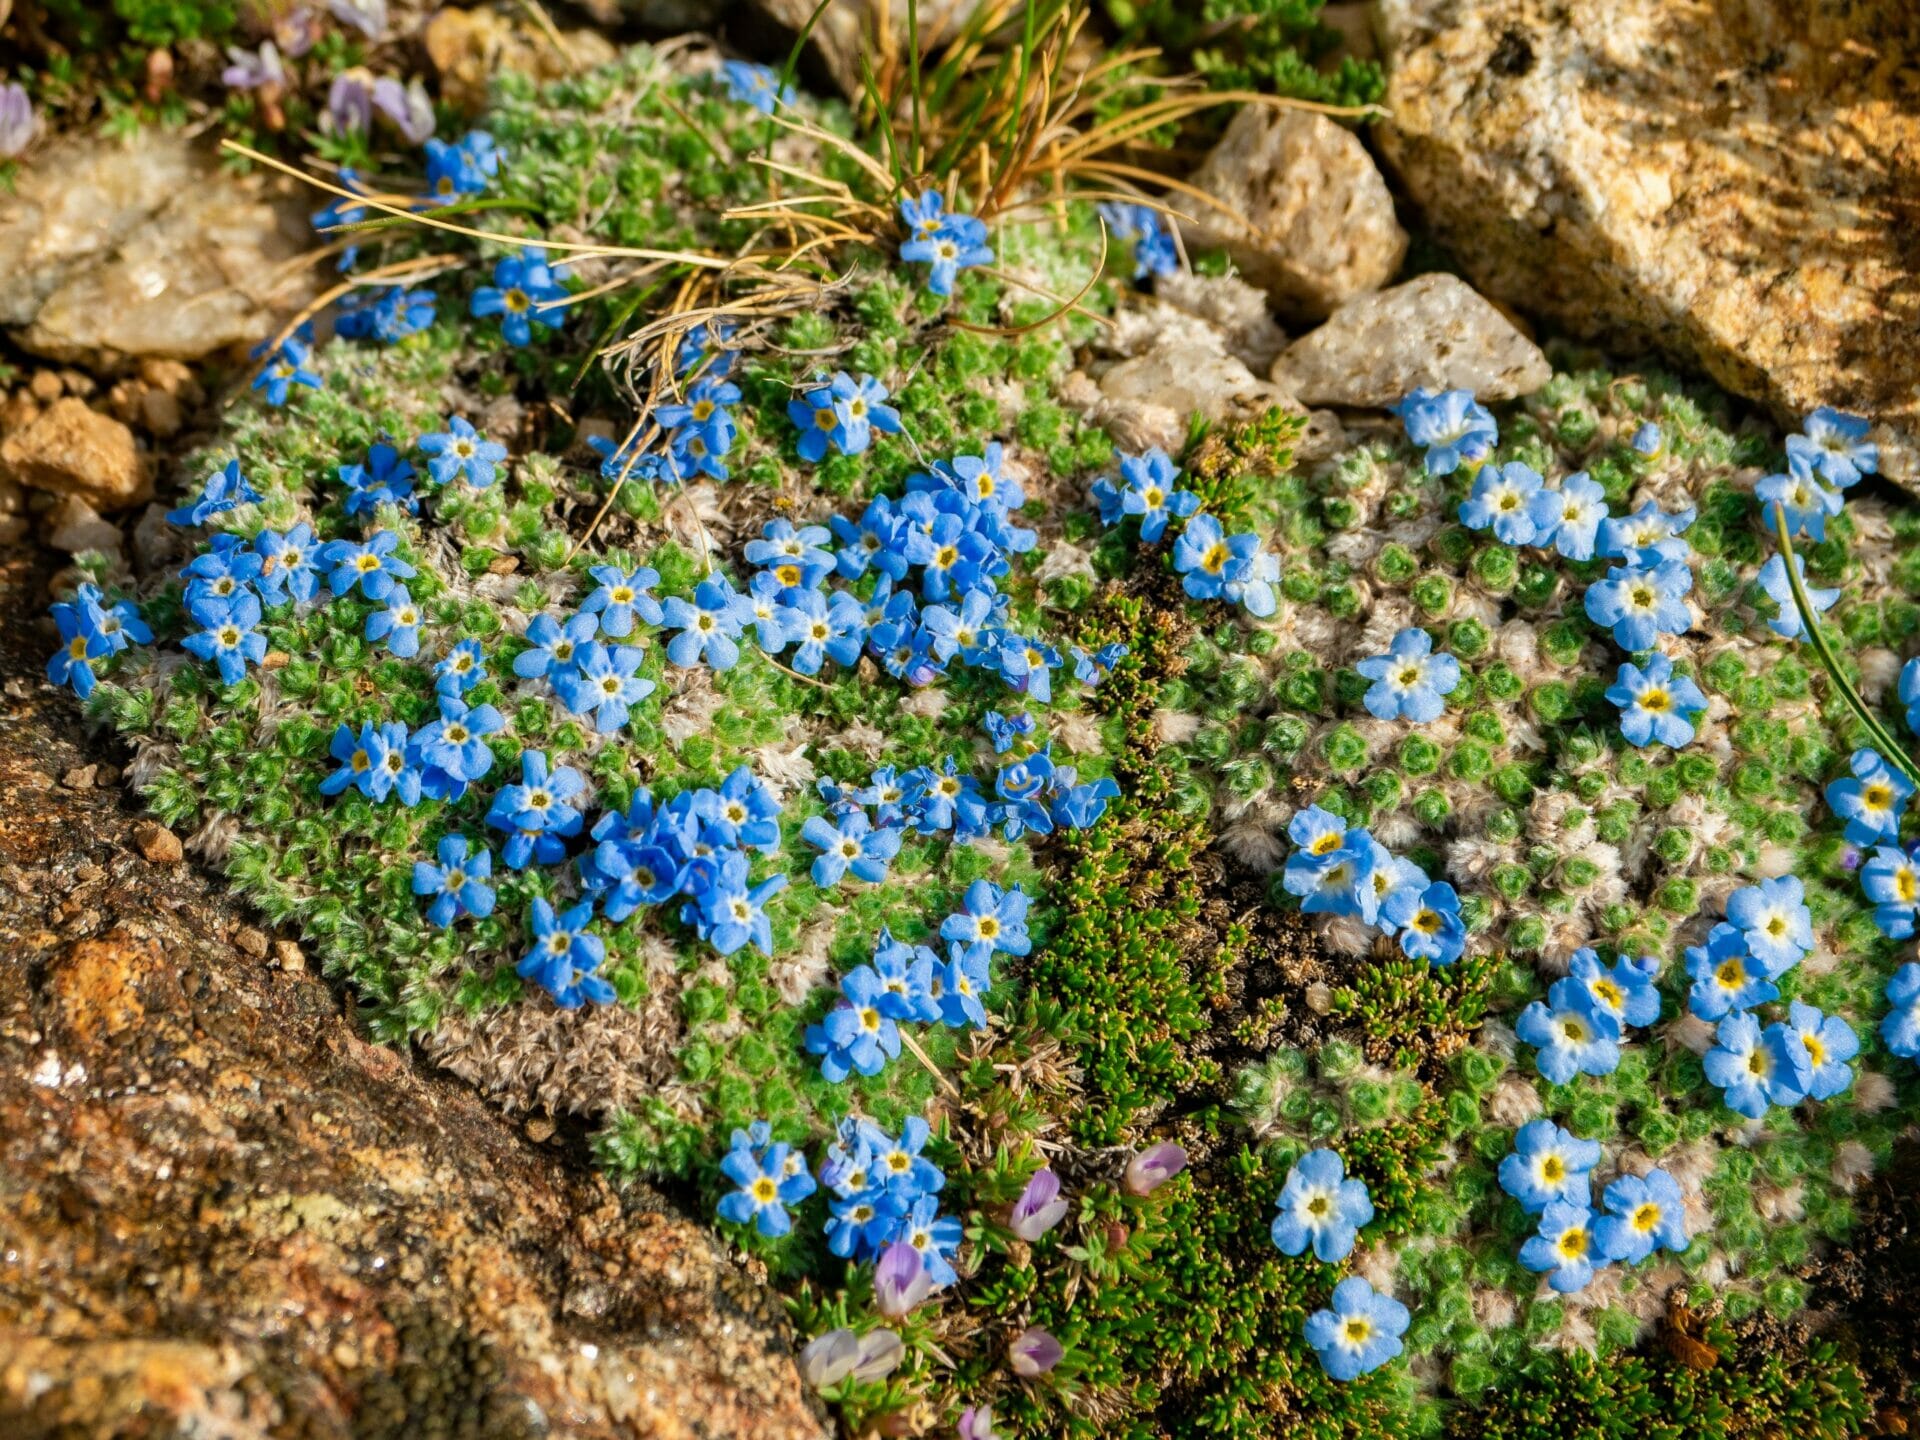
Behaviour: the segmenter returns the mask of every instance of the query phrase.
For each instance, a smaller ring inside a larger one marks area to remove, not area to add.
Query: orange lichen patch
[[[118,928],[102,939],[74,943],[49,971],[48,985],[59,1009],[59,1025],[76,1040],[86,1044],[119,1035],[140,1022],[146,1012],[139,991],[146,977],[162,963],[162,953],[154,941],[137,938],[125,928]]]

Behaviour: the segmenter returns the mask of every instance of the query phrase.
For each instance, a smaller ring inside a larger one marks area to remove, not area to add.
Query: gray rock
[[[1236,116],[1191,182],[1220,203],[1221,210],[1184,196],[1181,207],[1192,219],[1182,227],[1189,248],[1224,247],[1247,279],[1265,290],[1283,316],[1320,319],[1351,297],[1378,289],[1393,277],[1405,254],[1408,238],[1396,221],[1392,199],[1371,157],[1354,133],[1316,113],[1247,105]]]
[[[1914,200],[1920,193],[1920,35],[1913,0],[1839,0],[1812,6],[1780,0],[1725,5],[1643,0],[1571,5],[1562,0],[1381,0],[1375,11],[1389,73],[1390,121],[1374,131],[1383,156],[1481,291],[1619,349],[1657,348],[1796,425],[1811,408],[1828,403],[1876,418],[1884,470],[1915,483],[1920,473],[1920,260]]]
[[[1273,320],[1265,294],[1236,275],[1204,276],[1182,268],[1154,280],[1154,298],[1209,323],[1219,331],[1230,353],[1256,373],[1266,371],[1287,343],[1287,335]]]
[[[1550,378],[1551,368],[1542,352],[1495,307],[1451,274],[1428,274],[1391,289],[1349,301],[1323,325],[1292,344],[1274,364],[1270,379],[1308,404],[1379,408],[1394,404],[1415,387],[1468,389],[1482,400],[1504,400],[1536,390]]]
[[[289,263],[314,244],[307,216],[316,203],[260,176],[241,176],[222,169],[210,153],[178,135],[147,127],[125,143],[90,137],[69,138],[49,147],[20,172],[16,193],[0,203],[0,324],[12,326],[21,347],[46,357],[99,367],[126,357],[199,358],[233,344],[255,342],[269,332],[275,306],[293,307],[310,294],[310,273]]]

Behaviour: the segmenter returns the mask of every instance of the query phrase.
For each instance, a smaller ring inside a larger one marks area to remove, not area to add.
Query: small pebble
[[[179,838],[167,828],[153,821],[143,821],[136,825],[133,832],[135,842],[144,858],[155,864],[175,864],[184,858],[184,848]]]

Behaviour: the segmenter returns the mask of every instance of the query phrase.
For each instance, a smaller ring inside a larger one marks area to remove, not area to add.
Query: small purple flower
[[[277,47],[271,40],[262,43],[256,52],[250,52],[241,47],[231,46],[226,49],[230,64],[222,72],[222,82],[232,89],[253,90],[284,86],[286,77]]]
[[[390,120],[403,139],[414,145],[421,145],[433,135],[436,125],[432,104],[421,81],[417,78],[407,85],[389,77],[382,77],[373,84],[372,106]]]
[[[842,1327],[817,1336],[802,1349],[799,1359],[799,1366],[803,1381],[816,1390],[824,1390],[840,1382],[852,1374],[860,1358],[859,1336],[850,1328]]]
[[[902,1239],[888,1245],[876,1263],[874,1279],[875,1304],[881,1314],[891,1319],[903,1318],[927,1298],[933,1287],[932,1278],[925,1264],[921,1251]]]
[[[363,133],[371,128],[373,114],[374,78],[364,67],[352,67],[336,73],[330,85],[324,119],[334,131]]]
[[[378,40],[384,33],[388,24],[387,0],[327,0],[327,8],[335,19],[356,29],[369,40]]]
[[[1027,1379],[1036,1378],[1053,1370],[1064,1357],[1064,1347],[1052,1334],[1040,1327],[1029,1327],[1014,1339],[1009,1351],[1011,1365],[1016,1374]]]
[[[0,84],[0,159],[12,159],[22,154],[34,138],[37,128],[37,122],[31,100],[24,88],[16,83]]]
[[[873,1383],[885,1378],[895,1370],[904,1358],[905,1346],[898,1334],[891,1329],[877,1328],[860,1337],[858,1359],[852,1374],[852,1379],[862,1383]]]
[[[1127,1166],[1123,1180],[1123,1188],[1132,1195],[1145,1197],[1185,1169],[1188,1157],[1182,1145],[1170,1141],[1156,1144],[1132,1157]]]
[[[1069,1202],[1059,1197],[1060,1183],[1056,1174],[1049,1168],[1044,1167],[1035,1173],[1014,1205],[1009,1218],[1009,1228],[1022,1239],[1030,1243],[1036,1241],[1059,1224],[1069,1210]]]
[[[993,1428],[992,1407],[983,1405],[964,1409],[959,1419],[956,1433],[959,1440],[1003,1440]]]

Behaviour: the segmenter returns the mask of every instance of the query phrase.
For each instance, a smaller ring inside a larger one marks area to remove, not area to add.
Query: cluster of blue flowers
[[[1096,209],[1113,236],[1129,244],[1134,263],[1133,280],[1139,281],[1149,277],[1174,273],[1179,269],[1180,257],[1172,234],[1157,210],[1145,204],[1117,202],[1101,202]]]
[[[48,660],[45,672],[55,686],[70,686],[83,701],[91,695],[97,682],[92,664],[120,653],[133,643],[152,643],[152,633],[130,600],[109,600],[97,584],[81,583],[70,602],[57,602],[50,608],[62,644]]]
[[[593,848],[579,859],[580,879],[611,922],[621,923],[641,907],[682,896],[681,920],[721,954],[730,955],[749,942],[768,955],[774,945],[765,903],[787,885],[786,876],[777,874],[755,884],[749,880],[753,854],[770,855],[778,851],[780,803],[766,783],[741,765],[716,789],[685,790],[658,808],[647,790],[638,792],[624,812],[608,811],[592,827]]]
[[[1346,1175],[1341,1155],[1331,1149],[1317,1148],[1300,1157],[1291,1167],[1277,1200],[1277,1212],[1269,1231],[1274,1245],[1286,1255],[1297,1256],[1309,1251],[1322,1263],[1336,1264],[1350,1256],[1361,1230],[1376,1214],[1364,1182]],[[1330,1308],[1317,1311],[1304,1322],[1304,1334],[1331,1379],[1345,1383],[1384,1364],[1400,1353],[1410,1316],[1404,1304],[1375,1292],[1366,1280],[1351,1276],[1335,1288]]]
[[[876,1076],[901,1050],[900,1022],[940,1023],[953,1028],[984,1028],[987,1022],[983,999],[991,987],[990,960],[996,952],[1025,955],[1031,943],[1026,924],[1029,898],[1018,886],[1005,890],[985,879],[973,881],[963,900],[963,908],[943,921],[939,935],[948,944],[945,962],[931,946],[902,943],[883,927],[870,963],[855,967],[842,978],[840,998],[820,1023],[808,1026],[805,1036],[807,1052],[819,1056],[822,1076],[837,1085],[853,1074]]]
[[[821,1183],[834,1197],[826,1228],[830,1250],[846,1259],[875,1259],[892,1245],[905,1243],[918,1252],[926,1275],[935,1287],[950,1284],[957,1278],[949,1260],[963,1238],[959,1221],[938,1214],[938,1195],[946,1177],[923,1153],[931,1128],[919,1117],[909,1117],[896,1138],[869,1121],[852,1117],[842,1122],[818,1169]]]
[[[1218,518],[1199,510],[1199,497],[1177,486],[1175,466],[1166,453],[1155,446],[1142,456],[1121,456],[1119,484],[1104,475],[1093,482],[1090,492],[1103,524],[1113,526],[1132,516],[1140,520],[1140,538],[1148,544],[1161,540],[1171,519],[1184,521],[1173,544],[1172,561],[1187,596],[1197,599],[1221,599],[1243,606],[1254,617],[1272,616],[1277,607],[1276,585],[1280,577],[1279,559],[1263,548],[1259,536],[1251,531],[1228,535]]]
[[[1878,447],[1865,438],[1869,428],[1867,420],[1823,406],[1807,417],[1802,433],[1788,437],[1785,443],[1788,467],[1784,472],[1764,477],[1755,487],[1755,497],[1770,509],[1777,506],[1785,512],[1789,533],[1824,540],[1826,522],[1843,508],[1844,492],[1878,469]]]
[[[826,660],[850,667],[866,652],[891,675],[917,688],[932,683],[954,661],[999,675],[1011,689],[1043,704],[1052,700],[1054,670],[1062,664],[1058,651],[1039,637],[1020,634],[1009,622],[1009,601],[996,584],[1015,556],[1032,548],[1037,534],[1015,523],[1012,514],[1026,502],[1019,481],[1003,471],[1002,447],[991,441],[980,455],[960,455],[907,477],[907,493],[896,501],[883,495],[871,500],[857,521],[835,515],[829,527],[774,520],[745,549],[745,559],[757,568],[744,601],[760,647],[773,656],[792,650],[792,669],[817,675]],[[870,578],[871,587],[863,599],[846,586]]]
[[[1844,504],[1844,492],[1878,469],[1878,446],[1865,438],[1870,424],[1864,419],[1823,406],[1807,417],[1802,433],[1786,438],[1787,470],[1758,481],[1754,492],[1770,525],[1775,510],[1784,515],[1789,533],[1823,540],[1827,520],[1839,514]],[[1801,639],[1806,628],[1794,600],[1784,554],[1776,553],[1761,568],[1757,582],[1777,611],[1768,626],[1784,638]],[[1815,615],[1826,612],[1838,598],[1839,589],[1815,587],[1806,584],[1804,557],[1793,555],[1795,571]]]
[[[1661,634],[1682,634],[1692,622],[1686,600],[1694,582],[1683,533],[1696,518],[1693,508],[1667,515],[1650,501],[1626,517],[1611,517],[1603,488],[1582,470],[1551,486],[1525,463],[1487,464],[1499,436],[1495,419],[1466,392],[1416,390],[1395,407],[1412,441],[1425,447],[1428,473],[1446,475],[1465,465],[1473,484],[1457,515],[1470,530],[1490,531],[1503,544],[1550,550],[1580,563],[1599,557],[1623,561],[1589,586],[1582,601],[1588,618],[1609,629],[1618,647],[1636,653],[1652,649]],[[1670,657],[1655,651],[1644,666],[1623,662],[1606,697],[1621,710],[1621,733],[1631,744],[1681,746],[1694,739],[1696,717],[1706,709],[1706,697],[1689,677],[1676,675]],[[1633,450],[1645,459],[1659,456],[1664,444],[1658,426],[1648,424],[1633,436]]]
[[[392,345],[430,328],[436,317],[437,297],[432,290],[396,284],[390,286],[356,290],[340,302],[335,320],[335,333],[343,338],[373,340]]]
[[[1689,994],[1689,1008],[1701,1019],[1717,1020],[1716,1043],[1703,1060],[1708,1080],[1721,1090],[1727,1107],[1750,1119],[1761,1119],[1772,1105],[1794,1105],[1807,1098],[1825,1101],[1846,1091],[1853,1079],[1848,1063],[1858,1052],[1858,1038],[1844,1020],[1796,1000],[1790,1005],[1788,1018],[1763,1027],[1751,1010],[1779,998],[1775,980],[1811,952],[1815,939],[1801,881],[1788,875],[1740,889],[1727,899],[1726,919],[1712,928],[1704,944],[1688,948],[1687,967],[1695,982]]]
[[[1344,820],[1315,804],[1293,816],[1287,832],[1295,848],[1287,861],[1281,880],[1287,892],[1301,898],[1301,911],[1356,917],[1390,935],[1397,935],[1404,954],[1439,966],[1455,963],[1465,951],[1466,935],[1458,895],[1450,883],[1434,881],[1414,862],[1394,856],[1363,827],[1349,827]]]
[[[938,1196],[946,1177],[923,1153],[932,1131],[924,1118],[909,1117],[897,1138],[863,1117],[845,1118],[817,1166],[817,1184],[800,1150],[772,1140],[765,1121],[734,1133],[720,1172],[737,1187],[718,1202],[719,1217],[735,1224],[750,1225],[771,1239],[791,1233],[790,1209],[822,1187],[833,1197],[825,1230],[831,1253],[860,1263],[877,1259],[891,1246],[904,1243],[917,1251],[933,1286],[945,1286],[956,1278],[950,1259],[963,1238],[959,1221],[938,1214]]]
[[[1542,1075],[1553,1084],[1567,1084],[1576,1074],[1607,1075],[1618,1066],[1621,1041],[1628,1027],[1650,1025],[1659,1018],[1660,998],[1654,984],[1660,962],[1653,956],[1619,957],[1611,967],[1602,964],[1594,950],[1582,947],[1573,954],[1568,975],[1552,983],[1546,1001],[1532,1001],[1520,1015],[1515,1031],[1521,1040],[1537,1048],[1536,1063]]]
[[[804,461],[819,462],[830,447],[845,455],[861,454],[870,447],[873,430],[898,434],[903,430],[898,410],[885,402],[891,397],[887,387],[870,374],[862,374],[857,380],[842,369],[805,390],[788,404],[788,415],[799,431],[798,453]]]
[[[997,768],[991,794],[949,756],[938,766],[920,766],[902,773],[889,766],[875,771],[867,785],[848,787],[826,779],[818,783],[828,813],[808,820],[801,837],[821,852],[812,867],[812,880],[823,888],[838,885],[847,874],[870,883],[881,883],[906,834],[949,834],[958,842],[970,844],[998,830],[1010,842],[1028,833],[1048,834],[1057,829],[1082,829],[1095,825],[1119,790],[1110,778],[1081,782],[1075,767],[1054,764],[1049,746],[1023,745]],[[1031,717],[1023,715],[1010,719],[989,711],[988,728],[1003,755],[1034,728]]]
[[[512,344],[525,345],[531,337],[533,323],[555,328],[560,322],[547,307],[566,296],[557,283],[563,271],[543,265],[539,249],[527,246],[520,257],[499,262],[492,287],[482,287],[471,299],[471,314],[503,316],[503,330]],[[393,344],[426,330],[436,319],[437,298],[432,290],[393,284],[353,290],[339,303],[335,319],[336,335]],[[488,131],[471,130],[457,143],[425,138],[426,189],[411,208],[433,208],[455,204],[484,193],[498,174],[504,155]],[[306,325],[279,346],[257,348],[253,358],[267,360],[253,387],[273,406],[284,405],[296,385],[322,389],[323,379],[307,365],[313,345],[312,328]],[[343,167],[337,176],[341,188],[349,192],[311,215],[312,228],[325,237],[367,220],[370,208],[355,198],[373,193],[352,167]],[[359,245],[348,243],[337,265],[342,272],[354,268],[359,256]]]
[[[267,641],[258,629],[267,610],[289,604],[306,605],[324,596],[337,599],[356,592],[377,607],[367,615],[363,635],[405,659],[419,654],[424,616],[405,584],[416,572],[398,553],[399,535],[383,528],[358,541],[344,537],[321,543],[304,521],[283,533],[261,528],[249,539],[221,532],[182,571],[185,607],[193,630],[180,643],[190,653],[214,666],[224,684],[238,684],[267,654]],[[364,462],[337,467],[344,488],[343,509],[349,518],[368,519],[385,503],[413,513],[418,509],[415,468],[393,445],[375,443]],[[483,438],[466,420],[454,418],[446,431],[422,437],[418,448],[431,457],[427,473],[437,485],[461,481],[480,488],[492,484],[506,448]],[[198,527],[263,498],[241,471],[236,460],[206,480],[201,493],[167,517],[176,525]],[[84,675],[62,663],[61,681],[91,687],[93,672],[83,664]],[[455,693],[461,693],[480,677],[476,670]],[[86,661],[112,652],[98,648]],[[62,633],[70,650],[76,638]]]
[[[932,190],[899,201],[898,210],[908,238],[900,245],[899,257],[906,262],[929,264],[927,287],[934,295],[950,296],[959,270],[992,263],[995,254],[987,243],[986,225],[975,216],[947,210],[943,194]]]
[[[762,780],[742,765],[717,788],[685,791],[657,807],[649,791],[639,790],[624,811],[606,810],[590,828],[589,847],[576,859],[584,899],[562,912],[536,898],[528,920],[533,946],[517,967],[519,975],[543,985],[564,1008],[613,1000],[613,987],[597,973],[604,958],[604,941],[590,930],[596,911],[610,924],[621,924],[643,907],[681,899],[680,920],[723,956],[749,943],[770,954],[774,942],[765,902],[787,884],[784,874],[751,883],[753,855],[772,854],[779,845],[779,802]],[[349,784],[383,794],[407,785],[416,797],[457,747],[488,760],[469,767],[473,779],[486,772],[491,757],[473,730],[483,711],[496,729],[499,715],[487,706],[450,720],[444,695],[441,720],[409,740],[401,725],[366,726],[357,737],[343,725],[335,754],[347,753],[323,789],[343,789]],[[487,825],[507,835],[502,857],[512,870],[564,862],[569,840],[583,832],[586,782],[572,767],[552,765],[544,751],[522,753],[519,782],[500,787],[487,811]],[[493,910],[492,853],[457,834],[441,839],[434,862],[415,862],[414,893],[431,899],[427,918],[443,927],[466,915],[483,917]],[[394,778],[368,779],[390,768]]]
[[[1725,920],[1713,926],[1704,943],[1687,948],[1686,969],[1694,981],[1687,1000],[1692,1014],[1713,1022],[1777,999],[1780,991],[1771,982],[1800,961],[1814,946],[1811,917],[1804,901],[1804,889],[1798,877],[1784,876],[1739,889],[1728,898]]]
[[[440,717],[412,733],[400,721],[368,722],[357,731],[343,723],[336,730],[329,752],[339,767],[320,783],[321,794],[333,796],[352,788],[377,805],[393,798],[410,807],[424,798],[453,802],[490,771],[495,756],[485,737],[504,729],[504,719],[493,705],[468,706],[458,693],[442,692],[438,697]]]
[[[1539,1216],[1537,1233],[1522,1244],[1519,1259],[1528,1269],[1545,1274],[1549,1286],[1557,1293],[1573,1293],[1585,1287],[1598,1270],[1613,1262],[1637,1266],[1662,1248],[1681,1253],[1689,1244],[1682,1191],[1668,1171],[1655,1167],[1642,1176],[1622,1175],[1606,1186],[1599,1209],[1592,1205],[1591,1172],[1602,1154],[1598,1142],[1577,1138],[1550,1120],[1536,1119],[1518,1129],[1514,1147],[1497,1169],[1500,1186],[1530,1215]]]
[[[725,461],[739,435],[738,421],[730,407],[739,403],[742,393],[728,378],[738,353],[730,344],[737,327],[730,320],[718,319],[693,325],[676,346],[673,368],[676,382],[687,382],[683,399],[655,407],[652,417],[666,443],[658,449],[638,446],[636,436],[621,444],[602,436],[588,436],[587,445],[601,456],[600,476],[617,484],[633,478],[654,483],[675,484],[700,475],[726,480],[731,473]]]

